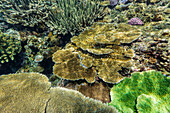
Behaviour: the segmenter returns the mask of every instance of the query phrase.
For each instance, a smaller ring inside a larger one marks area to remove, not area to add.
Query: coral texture
[[[83,112],[83,113],[87,112],[94,113],[98,112],[105,113],[118,113],[116,109],[115,108],[102,103],[102,102],[88,98],[81,94],[80,92],[59,87],[55,87],[51,88],[51,84],[46,76],[38,73],[21,73],[17,74],[13,74],[5,75],[0,76],[0,111],[3,112],[18,112],[25,113],[29,112],[36,113],[44,113],[42,112],[51,113],[74,113]]]
[[[131,18],[128,23],[131,25],[143,25],[145,23],[141,22],[143,21],[138,18],[136,16],[135,18]]]
[[[21,43],[19,39],[20,36],[18,35],[13,35],[6,33],[4,33],[0,31],[0,63],[10,62],[8,61],[13,60],[14,60],[14,56],[19,53],[20,53],[20,52],[22,48]]]
[[[49,14],[49,10],[51,10],[51,4],[44,0],[11,0],[5,1],[7,0],[1,0],[0,3],[0,11],[3,12],[4,16],[4,17],[6,21],[7,22],[11,24],[19,24],[25,26],[33,27],[36,26],[40,28],[40,26],[44,24],[44,22],[47,18]]]
[[[51,85],[49,81],[48,83],[48,78],[44,75],[36,73],[21,73],[19,74],[14,74],[4,75],[0,76],[0,110],[2,113],[5,112],[24,112],[22,113],[31,112],[44,112],[46,105],[47,100],[48,102],[49,97],[49,93],[48,91]]]
[[[127,46],[123,46],[123,44],[129,44],[131,43],[138,38],[141,34],[140,30],[135,27],[132,26],[127,24],[117,24],[119,25],[111,24],[100,23],[96,23],[91,27],[82,32],[79,36],[75,36],[71,38],[71,43],[66,45],[67,50],[62,50],[57,52],[53,54],[53,60],[55,63],[54,68],[53,66],[53,71],[58,77],[71,80],[84,79],[91,83],[95,81],[95,77],[97,76],[99,77],[106,82],[112,83],[116,83],[120,81],[124,78],[119,72],[122,71],[122,68],[126,68],[129,69],[132,65],[131,61],[134,55],[134,51]],[[64,52],[66,51],[70,51],[68,53]],[[71,58],[71,55],[68,54],[73,54]],[[74,58],[75,58],[76,55],[76,60],[72,58]],[[58,54],[63,54],[61,55]],[[59,59],[64,59],[62,60]],[[66,63],[63,62],[68,62]],[[91,70],[89,71],[86,70]],[[61,73],[66,73],[64,74]]]
[[[170,86],[169,88],[170,79],[167,77],[161,74],[161,72],[153,71],[146,71],[139,73],[140,72],[134,73],[133,72],[131,78],[126,78],[121,82],[117,85],[112,88],[111,91],[111,103],[108,104],[115,107],[121,112],[141,112],[143,113],[144,111],[147,112],[155,111],[160,112],[165,111],[165,113],[168,113],[170,110]]]
[[[104,11],[104,7],[101,7],[99,3],[98,4],[99,0],[90,0],[85,1],[77,0],[59,0],[55,1],[37,0],[11,0],[7,1],[5,0],[1,0],[0,3],[0,12],[2,12],[4,16],[6,22],[10,23],[11,24],[17,24],[30,27],[36,27],[36,29],[40,29],[44,30],[49,29],[55,33],[56,34],[65,34],[70,33],[73,35],[81,31],[86,27],[90,25],[94,22],[95,19],[103,17],[107,12]]]

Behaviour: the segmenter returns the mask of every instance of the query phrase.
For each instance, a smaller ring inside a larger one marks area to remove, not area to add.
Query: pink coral
[[[108,0],[110,1],[110,5],[113,6],[117,5],[118,4],[118,0]]]
[[[131,25],[144,25],[144,24],[141,19],[140,19],[136,17],[135,18],[131,18],[128,23]]]

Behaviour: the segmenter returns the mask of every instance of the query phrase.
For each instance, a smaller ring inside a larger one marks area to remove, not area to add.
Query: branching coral
[[[33,27],[44,29],[48,28],[55,32],[53,33],[59,34],[63,34],[70,33],[73,35],[76,33],[80,32],[84,28],[90,25],[94,22],[95,19],[100,18],[105,15],[104,7],[100,7],[99,0],[84,1],[80,0],[59,0],[55,1],[37,0],[11,0],[7,1],[5,0],[1,0],[0,3],[0,12],[2,12],[6,21],[11,24],[19,24],[25,26]]]
[[[12,35],[5,33],[4,33],[0,31],[1,32],[0,37],[0,63],[10,62],[8,61],[13,60],[14,60],[14,56],[20,52],[22,48],[21,45],[21,43],[19,39],[19,36]]]
[[[44,27],[44,22],[47,17],[48,17],[49,11],[50,9],[51,11],[51,3],[43,0],[11,0],[5,1],[7,0],[1,0],[0,3],[0,13],[1,11],[4,15],[4,17],[8,23],[13,24],[20,24],[24,26],[34,27],[39,25],[39,29],[41,24],[42,27]]]
[[[169,96],[170,90],[169,86],[170,80],[170,79],[161,74],[161,72],[153,71],[149,71],[145,72],[137,73],[132,73],[132,74],[131,78],[126,78],[121,82],[117,85],[112,88],[111,91],[111,103],[108,104],[115,107],[121,112],[137,112],[137,111],[142,113],[145,112],[152,112],[150,111],[159,112],[163,112],[168,113],[170,110],[170,94]]]
[[[135,50],[136,54],[135,58],[134,56],[135,65],[137,65],[133,67],[140,69],[138,68],[142,66],[143,63],[144,65],[152,69],[155,69],[162,72],[167,75],[170,75],[170,53],[169,49],[170,41],[169,39],[170,35],[170,23],[168,22],[152,22],[145,27],[143,27],[143,37],[141,37],[140,41],[135,43],[133,43],[133,49]]]
[[[73,35],[78,32],[83,31],[81,30],[87,26],[91,25],[94,21],[96,19],[101,17],[105,15],[104,8],[100,6],[99,1],[100,0],[88,0],[84,1],[80,0],[57,0],[56,8],[50,12],[49,17],[50,18],[47,22],[46,20],[46,25],[52,30],[60,34],[62,33],[63,34],[70,33]]]
[[[126,6],[120,5],[116,6],[116,9],[114,10],[112,10],[111,15],[112,21],[116,23],[126,22],[126,24],[128,20],[134,17],[138,17],[139,18],[145,23],[146,23],[154,21],[158,21],[167,20],[169,17],[166,10],[169,6],[170,2],[169,4],[166,0],[162,0],[161,2],[156,3],[153,5],[147,5],[147,3],[132,3],[129,5],[125,7]]]

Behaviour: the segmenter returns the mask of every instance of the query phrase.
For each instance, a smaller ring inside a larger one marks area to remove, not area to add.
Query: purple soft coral
[[[110,1],[110,5],[113,6],[117,5],[118,4],[118,0],[108,0]]]
[[[131,18],[128,23],[131,25],[144,25],[144,24],[141,19],[140,19],[136,17],[135,18]]]

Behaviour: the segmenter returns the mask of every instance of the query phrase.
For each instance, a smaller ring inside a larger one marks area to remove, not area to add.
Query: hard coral
[[[111,89],[111,103],[108,104],[115,107],[121,112],[137,112],[137,111],[142,113],[145,112],[152,112],[150,111],[157,112],[162,112],[168,113],[169,110],[170,112],[170,94],[169,96],[170,90],[169,86],[170,80],[170,79],[161,74],[161,72],[153,71],[154,70],[150,71],[149,71],[138,73],[140,72],[134,73],[133,72],[131,78],[126,78],[118,84]]]
[[[22,48],[21,43],[19,39],[19,36],[17,35],[11,35],[7,33],[4,33],[0,31],[1,32],[0,35],[0,63],[10,62],[8,61],[13,60],[14,60],[14,56],[19,53],[20,53],[20,52]]]
[[[106,13],[104,10],[104,7],[101,7],[99,3],[101,1],[99,0],[57,0],[56,6],[55,10],[50,11],[49,15],[49,19],[50,20],[46,21],[46,25],[52,30],[55,32],[53,33],[64,34],[70,33],[73,35],[77,34],[78,33],[84,29],[86,27],[93,24],[93,23],[95,19],[103,17]]]
[[[63,78],[71,80],[84,79],[85,79],[89,82],[91,83],[95,81],[95,76],[97,76],[95,70],[91,69],[87,69],[82,67],[80,63],[80,59],[77,52],[72,52],[72,50],[70,49],[67,49],[63,50],[59,50],[53,54],[53,60],[55,63],[54,68],[53,66],[53,70],[54,74],[57,74],[57,76]]]
[[[6,21],[7,22],[11,24],[19,24],[25,26],[33,27],[36,26],[40,28],[44,26],[44,22],[47,18],[49,14],[49,10],[51,10],[52,9],[51,4],[46,1],[42,0],[11,0],[5,1],[7,0],[1,0],[0,3],[0,12],[2,12]]]
[[[132,65],[131,61],[134,54],[133,50],[128,47],[120,46],[121,44],[130,43],[131,43],[139,37],[141,33],[140,30],[139,30],[132,26],[127,24],[122,24],[116,25],[112,24],[96,23],[91,27],[82,32],[79,36],[74,36],[71,40],[72,43],[66,45],[66,49],[72,49],[72,51],[67,52],[65,52],[69,50],[63,50],[55,53],[54,52],[53,59],[55,62],[54,68],[53,69],[54,73],[58,76],[63,78],[72,80],[79,79],[85,79],[90,83],[95,81],[95,76],[97,76],[104,80],[106,82],[112,83],[116,83],[122,80],[123,76],[118,72],[124,69],[123,68],[129,69]],[[63,75],[67,75],[67,77],[65,76],[61,76],[63,72],[63,71],[61,71],[66,69],[68,71],[65,71]],[[66,55],[66,53],[70,56],[65,59],[64,59]],[[64,61],[67,63],[62,63],[62,61]],[[88,75],[85,73],[89,73]],[[84,77],[81,76],[84,75]],[[62,54],[64,55],[59,55]]]
[[[131,18],[128,23],[131,25],[143,25],[145,23],[141,22],[143,21],[138,18],[136,16],[135,18]]]
[[[118,112],[114,107],[106,105],[99,101],[86,97],[79,92],[77,91],[66,89],[67,88],[55,87],[51,88],[51,84],[46,76],[38,73],[21,73],[17,74],[13,74],[5,75],[0,76],[0,111],[3,112],[7,112],[11,113],[13,112],[17,112],[28,113],[26,112],[41,113],[45,112],[48,113],[80,113],[78,112],[85,113],[114,113],[118,113]]]

